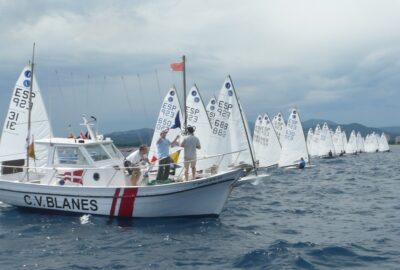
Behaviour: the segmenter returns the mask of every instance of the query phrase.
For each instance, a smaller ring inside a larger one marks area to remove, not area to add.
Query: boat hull
[[[242,170],[235,170],[210,177],[181,183],[175,183],[153,186],[125,187],[80,187],[52,186],[11,181],[0,180],[0,200],[5,203],[16,206],[45,210],[52,210],[77,213],[124,217],[161,217],[184,216],[215,215],[220,214],[235,183],[242,175]]]

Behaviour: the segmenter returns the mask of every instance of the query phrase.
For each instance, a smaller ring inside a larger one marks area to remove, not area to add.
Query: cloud
[[[398,84],[400,37],[397,33],[400,22],[400,2],[389,0],[384,3],[372,0],[362,1],[315,1],[311,0],[293,1],[253,1],[246,3],[239,1],[83,1],[26,1],[0,1],[0,72],[2,79],[0,83],[0,104],[2,108],[7,107],[11,89],[23,65],[30,59],[32,42],[37,42],[36,60],[40,85],[52,104],[65,104],[64,108],[74,107],[70,121],[76,121],[80,114],[87,111],[101,115],[104,120],[104,129],[126,129],[144,126],[153,127],[152,118],[156,117],[161,97],[173,83],[181,90],[181,79],[178,74],[169,72],[169,63],[177,61],[182,54],[186,54],[188,59],[188,87],[195,81],[206,99],[218,92],[226,75],[231,74],[248,117],[252,119],[262,112],[274,113],[287,110],[291,106],[298,106],[304,114],[303,119],[325,117],[336,121],[359,122],[372,125],[392,125],[391,119],[382,124],[382,118],[367,117],[368,112],[365,106],[373,105],[378,97],[386,106],[374,109],[376,114],[388,116],[396,110],[391,100],[400,98],[396,88]],[[52,117],[57,124],[65,120],[72,110],[53,110]],[[120,77],[125,78],[134,106],[130,110]],[[89,92],[92,102],[88,104],[73,98],[70,91],[83,98]],[[144,101],[140,101],[137,74],[140,74]],[[60,79],[65,98],[58,92]],[[0,116],[2,120],[6,112],[2,109]],[[141,114],[146,109],[147,118]],[[101,95],[95,94],[102,89]]]

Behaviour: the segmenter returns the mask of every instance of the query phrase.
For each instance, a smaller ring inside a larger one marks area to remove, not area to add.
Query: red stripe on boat
[[[110,212],[110,216],[114,216],[115,209],[118,198],[120,192],[120,188],[117,188],[115,191],[111,207]]]
[[[135,199],[137,194],[138,190],[137,188],[125,188],[124,191],[123,196],[120,203],[119,213],[118,216],[123,217],[132,217],[134,206]]]

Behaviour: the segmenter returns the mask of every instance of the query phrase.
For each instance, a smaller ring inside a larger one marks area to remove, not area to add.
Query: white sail
[[[379,145],[379,151],[381,152],[385,152],[390,150],[390,149],[385,133],[382,133],[380,138]]]
[[[25,159],[27,155],[27,137],[28,127],[29,95],[32,78],[31,65],[26,65],[18,79],[15,85],[7,115],[4,123],[0,146],[0,162]],[[34,141],[41,139],[53,137],[53,133],[39,87],[35,76],[33,73],[32,98],[31,123],[31,134]],[[47,160],[47,151],[35,144],[35,166],[43,166]]]
[[[359,152],[363,152],[365,151],[364,142],[360,132],[357,132],[356,138],[357,144],[357,151]]]
[[[221,88],[218,98],[216,115],[212,122],[213,134],[219,136],[222,140],[217,147],[222,150],[229,150],[222,153],[240,151],[240,153],[231,155],[231,163],[237,164],[240,163],[253,164],[251,151],[253,151],[252,146],[249,147],[249,141],[251,144],[252,140],[247,125],[247,121],[242,110],[241,112],[240,102],[237,100],[237,96],[230,77],[228,76]],[[228,146],[224,145],[228,143]]]
[[[309,151],[310,155],[314,157],[319,155],[319,144],[321,129],[319,124],[317,124],[317,125],[314,132],[311,143],[311,151]]]
[[[297,109],[292,109],[288,119],[284,135],[282,138],[282,150],[280,158],[278,165],[280,167],[284,167],[298,164],[299,161],[302,157],[308,163],[309,159],[304,133],[299,115]]]
[[[210,122],[211,124],[215,116],[215,113],[217,105],[217,101],[215,97],[212,97],[208,103],[206,108],[208,117]]]
[[[350,135],[349,140],[346,147],[346,154],[353,154],[357,153],[357,140],[355,131],[353,130]]]
[[[307,134],[307,139],[306,139],[308,151],[311,156],[312,150],[312,143],[313,137],[314,135],[313,130],[314,129],[310,128]]]
[[[347,142],[348,144],[346,135],[345,131],[342,131],[342,138],[343,148],[346,153]]]
[[[331,151],[332,155],[336,154],[335,153],[335,149],[333,143],[332,137],[328,126],[327,123],[324,123],[322,128],[321,130],[319,144],[319,150],[318,155],[321,157],[328,156]]]
[[[333,142],[335,149],[337,153],[338,154],[343,153],[345,149],[344,148],[343,141],[343,137],[342,133],[341,128],[342,127],[338,126],[335,131],[334,135],[333,136]]]
[[[259,163],[261,158],[264,151],[263,146],[262,129],[264,128],[263,125],[263,119],[261,115],[258,115],[256,120],[255,122],[253,134],[253,144],[255,156],[256,161]]]
[[[199,170],[204,170],[209,168],[214,164],[215,160],[205,157],[212,155],[209,145],[214,136],[212,136],[212,131],[211,124],[208,117],[207,112],[198,88],[194,85],[190,90],[187,96],[186,104],[187,120],[187,125],[194,127],[195,131],[195,135],[200,139],[201,149],[197,150],[197,158],[200,160],[197,162],[196,169]],[[183,161],[183,155],[180,155],[181,161]]]
[[[253,141],[253,145],[255,152],[256,159],[258,160],[259,167],[269,167],[278,164],[281,152],[281,146],[278,138],[271,122],[267,114],[264,114],[264,116],[259,115],[256,121],[255,126]]]
[[[364,144],[365,146],[365,152],[372,152],[371,149],[371,143],[370,134],[367,134],[365,140]]]
[[[277,135],[280,142],[282,143],[281,139],[283,138],[285,130],[286,125],[285,124],[282,113],[279,112],[277,115],[275,115],[272,121],[272,123]]]
[[[380,137],[375,134],[375,132],[370,133],[372,134],[367,135],[366,141],[365,144],[366,144],[365,151],[371,153],[379,151],[379,146],[378,137],[380,140]]]
[[[150,161],[158,159],[157,154],[157,150],[156,143],[160,137],[160,133],[164,130],[169,129],[169,131],[166,138],[172,142],[176,137],[176,136],[181,134],[181,121],[182,117],[180,105],[176,90],[173,88],[171,88],[166,95],[163,101],[156,123],[151,144],[149,151],[149,155]],[[170,148],[171,153],[176,151],[179,149],[178,145]]]

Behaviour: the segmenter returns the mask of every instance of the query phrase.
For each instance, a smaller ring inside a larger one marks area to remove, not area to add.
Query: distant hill
[[[310,119],[303,122],[303,128],[306,136],[309,128],[315,129],[315,127],[318,123],[322,126],[325,121],[331,129],[335,130],[338,125],[340,125],[343,131],[344,129],[348,138],[352,130],[359,131],[364,138],[368,134],[374,132],[380,134],[383,132],[390,136],[390,142],[393,143],[396,136],[400,136],[400,127],[389,127],[377,128],[367,127],[363,125],[356,123],[346,124],[338,124],[332,121],[319,119]],[[153,134],[153,129],[147,128],[142,129],[125,131],[113,132],[105,135],[105,137],[110,137],[118,147],[125,147],[138,146],[144,143],[150,146]],[[253,133],[255,122],[248,122],[251,133]]]
[[[380,127],[381,130],[385,131],[385,133],[387,133],[400,134],[400,126],[394,126],[390,127]]]
[[[147,128],[143,128],[143,129],[124,131],[113,132],[108,134],[105,134],[105,137],[107,137],[111,138],[116,146],[121,147],[140,146],[138,145],[145,144],[150,145],[151,143],[152,138],[153,134],[153,129]]]

